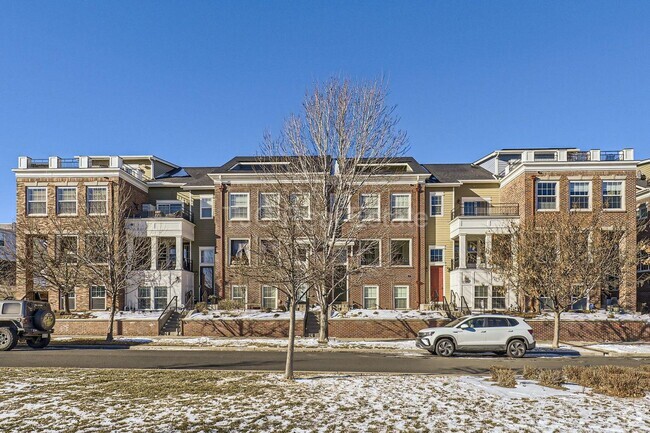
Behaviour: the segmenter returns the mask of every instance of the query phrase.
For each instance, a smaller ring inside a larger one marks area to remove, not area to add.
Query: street
[[[0,367],[47,367],[92,368],[155,369],[199,369],[265,371],[280,371],[284,369],[285,353],[281,351],[222,351],[186,350],[136,350],[119,347],[107,348],[82,348],[70,346],[60,346],[38,351],[20,347],[10,352],[0,352]],[[335,351],[297,351],[295,358],[295,371],[316,372],[378,373],[452,374],[469,375],[485,375],[494,364],[521,370],[526,364],[542,368],[560,368],[565,365],[600,365],[611,364],[633,367],[650,363],[650,358],[591,356],[545,356],[543,352],[520,359],[494,356],[458,356],[444,358],[416,352],[409,353],[399,352],[394,353]]]

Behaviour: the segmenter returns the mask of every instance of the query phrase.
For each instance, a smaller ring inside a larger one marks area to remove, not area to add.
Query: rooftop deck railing
[[[459,217],[491,217],[514,216],[519,216],[519,204],[515,203],[504,203],[500,204],[478,204],[474,206],[465,206],[452,210],[452,219]]]

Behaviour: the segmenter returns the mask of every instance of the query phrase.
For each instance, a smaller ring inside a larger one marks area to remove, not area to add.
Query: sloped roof
[[[152,181],[163,181],[166,183],[176,183],[180,185],[193,186],[208,186],[213,185],[213,181],[209,178],[208,174],[220,169],[220,167],[183,167],[172,170],[159,176]]]
[[[468,163],[460,163],[456,164],[423,164],[424,169],[425,168],[431,173],[432,177],[431,182],[438,183],[451,183],[463,180],[496,180],[491,172],[479,166]]]

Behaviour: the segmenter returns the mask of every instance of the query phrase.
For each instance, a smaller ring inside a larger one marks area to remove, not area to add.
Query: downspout
[[[417,290],[417,304],[419,309],[421,302],[421,289],[422,291],[421,268],[422,252],[421,241],[422,237],[421,232],[422,228],[421,219],[421,203],[422,187],[419,183],[416,188],[416,199],[417,203],[416,214],[416,223],[417,227],[416,238],[417,249],[416,268],[417,278],[416,282]]]
[[[220,248],[221,246],[220,255],[221,258],[220,263],[220,298],[225,300],[225,275],[226,269],[225,262],[226,258],[225,253],[225,207],[226,185],[222,183],[220,187],[221,197],[221,212],[220,220],[221,218],[220,229]]]

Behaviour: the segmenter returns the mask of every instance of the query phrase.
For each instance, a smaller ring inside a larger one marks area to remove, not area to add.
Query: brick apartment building
[[[378,238],[370,220],[361,242],[375,242],[378,259],[374,267],[349,279],[340,300],[355,308],[412,309],[446,300],[452,303],[466,302],[471,309],[504,310],[516,304],[517,298],[486,265],[493,236],[504,230],[511,221],[544,217],[545,213],[569,211],[570,204],[580,203],[586,213],[603,208],[612,224],[629,228],[624,251],[633,252],[636,241],[637,203],[645,197],[637,171],[648,167],[638,165],[630,148],[615,152],[587,151],[572,148],[502,149],[469,164],[422,164],[412,158],[397,159],[392,181],[377,194],[370,189],[351,201],[369,215],[390,215],[373,224],[386,224]],[[142,270],[148,283],[133,287],[118,304],[125,309],[162,309],[175,295],[181,305],[188,300],[232,299],[253,308],[276,308],[284,301],[269,282],[242,283],[233,276],[232,258],[249,255],[247,249],[259,242],[259,226],[264,223],[269,201],[263,180],[256,173],[257,157],[236,157],[218,167],[183,167],[154,156],[83,156],[70,159],[51,157],[43,161],[21,156],[15,172],[17,184],[17,228],[28,219],[65,218],[74,229],[74,220],[98,211],[109,212],[120,193],[128,190],[137,209],[126,224],[144,235],[143,241],[150,245],[147,269]],[[102,286],[77,287],[72,308],[78,310],[104,310],[108,304]],[[58,310],[62,306],[56,290],[34,286],[34,275],[17,274],[17,295],[45,298]],[[636,272],[632,269],[624,274],[619,287],[607,295],[634,309],[637,305]],[[18,238],[18,248],[25,248],[27,240]]]

